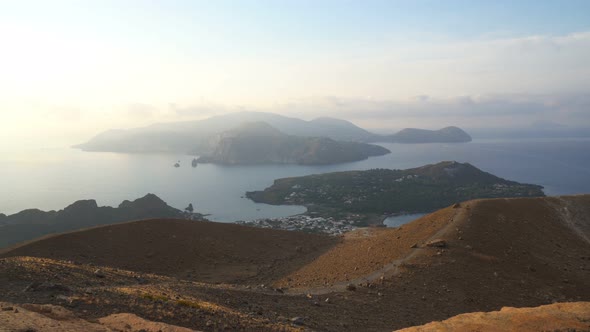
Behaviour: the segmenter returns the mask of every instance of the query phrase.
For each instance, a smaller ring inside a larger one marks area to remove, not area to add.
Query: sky
[[[192,120],[243,110],[267,111],[309,119],[321,116],[344,118],[367,128],[437,127],[457,125],[469,128],[492,127],[525,127],[537,124],[590,127],[590,1],[482,1],[267,0],[165,1],[59,1],[0,0],[0,142],[46,142],[50,139],[75,144],[105,129],[137,127],[156,122]]]

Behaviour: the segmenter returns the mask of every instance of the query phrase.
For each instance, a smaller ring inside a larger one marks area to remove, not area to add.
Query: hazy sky
[[[590,1],[393,1],[330,1],[326,0],[208,1],[24,1],[0,0],[0,137],[4,142],[16,138],[35,140],[39,137],[72,140],[85,139],[106,128],[139,126],[154,122],[202,118],[215,114],[243,110],[264,110],[311,119],[318,116],[341,117],[367,127],[390,127],[418,126],[431,128],[452,124],[468,127],[503,126],[526,126],[536,122],[555,122],[569,125],[590,126]]]

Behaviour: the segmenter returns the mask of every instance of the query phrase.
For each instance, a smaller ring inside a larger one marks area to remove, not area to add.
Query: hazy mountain
[[[454,126],[437,131],[412,130],[399,136],[393,135],[378,135],[361,128],[346,120],[330,118],[319,118],[309,121],[293,118],[271,113],[257,112],[240,112],[212,117],[204,120],[155,124],[147,127],[123,130],[110,130],[99,134],[85,143],[75,146],[85,151],[99,151],[132,153],[155,152],[188,153],[201,154],[210,152],[210,141],[213,136],[249,122],[265,122],[285,134],[294,136],[311,137],[324,137],[340,141],[363,142],[392,142],[409,143],[438,141],[443,142],[462,142],[470,140],[470,136]]]
[[[376,156],[386,154],[390,151],[382,147],[365,143],[336,141],[332,139],[323,137],[307,137],[287,135],[265,122],[254,122],[245,124],[226,132],[216,135],[209,144],[210,152],[199,158],[198,162],[205,163],[234,164],[266,164],[270,163],[281,164],[329,164],[354,161],[365,159],[371,156]]]
[[[171,207],[154,194],[149,194],[134,201],[124,201],[116,208],[104,206],[100,208],[95,200],[80,200],[59,211],[43,211],[36,209],[28,209],[12,215],[6,216],[0,219],[4,226],[0,226],[0,248],[50,233],[61,232],[100,225],[126,221],[150,218],[179,218],[183,216],[183,212]]]
[[[470,142],[472,139],[470,135],[458,127],[450,126],[451,127],[446,127],[439,130],[430,130],[411,128],[404,129],[393,135],[384,136],[389,141],[399,143],[451,143]]]

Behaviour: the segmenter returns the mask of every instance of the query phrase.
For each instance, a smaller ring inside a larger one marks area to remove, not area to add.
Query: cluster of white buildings
[[[336,220],[331,217],[326,218],[322,217],[314,217],[306,215],[297,215],[294,216],[279,218],[258,219],[249,221],[238,221],[235,223],[256,227],[276,229],[296,231],[302,231],[316,233],[323,233],[333,235],[339,235],[352,230],[355,229],[354,221],[345,219],[343,220]]]

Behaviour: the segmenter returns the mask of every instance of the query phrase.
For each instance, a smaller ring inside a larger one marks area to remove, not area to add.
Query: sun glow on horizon
[[[152,123],[200,119],[213,115],[244,110],[268,111],[310,119],[321,116],[341,117],[366,126],[434,126],[442,121],[467,126],[500,125],[508,119],[515,125],[526,125],[535,120],[590,126],[587,110],[590,105],[590,23],[580,14],[588,4],[570,4],[522,2],[507,12],[500,4],[484,3],[464,6],[452,1],[445,4],[368,1],[362,4],[327,1],[320,3],[286,1],[279,4],[261,1],[152,3],[107,1],[98,3],[24,1],[0,3],[0,117],[4,137],[70,135],[76,139],[90,136],[104,129],[137,127]],[[563,14],[556,26],[550,14],[558,4]],[[528,24],[518,17],[524,13],[530,14]],[[555,25],[554,31],[547,29],[549,22]],[[496,23],[496,17],[503,17],[503,23]]]

